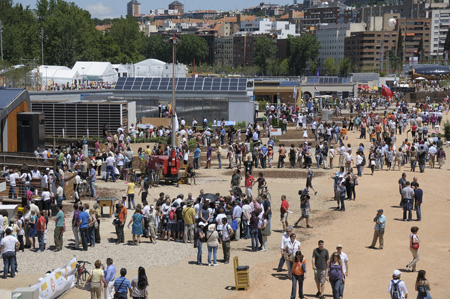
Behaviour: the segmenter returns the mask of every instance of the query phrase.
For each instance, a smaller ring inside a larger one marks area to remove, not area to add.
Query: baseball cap
[[[383,209],[378,209],[377,212],[383,212]]]
[[[204,222],[200,222],[199,221],[198,226],[205,226],[205,223]]]
[[[393,275],[396,276],[400,276],[401,274],[402,273],[398,270],[394,270]]]

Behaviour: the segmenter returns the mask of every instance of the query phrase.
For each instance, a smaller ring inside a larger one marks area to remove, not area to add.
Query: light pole
[[[40,32],[41,40],[41,47],[42,63],[40,64],[44,65],[44,57],[43,46],[44,32],[42,28],[41,28]]]
[[[0,47],[1,57],[1,61],[3,61],[3,41],[2,37],[3,31],[1,20],[0,21]]]
[[[48,91],[48,78],[47,74],[49,73],[47,73],[48,69],[48,66],[45,66],[46,72],[46,88]]]
[[[82,86],[84,89],[85,83],[84,84],[85,81],[84,75],[85,67],[82,67],[82,73],[83,71],[82,76]]]
[[[138,65],[137,70],[137,77],[139,77],[139,73],[140,67]]]
[[[180,43],[181,41],[175,36],[174,35],[171,39],[173,46],[173,64],[172,85],[172,116],[171,114],[172,120],[171,119],[172,127],[171,142],[172,150],[176,148],[175,122],[177,121],[175,117],[176,111],[176,78],[175,74],[176,66],[175,68],[176,60],[176,45]]]

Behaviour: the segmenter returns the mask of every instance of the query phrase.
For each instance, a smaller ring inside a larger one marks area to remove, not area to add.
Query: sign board
[[[7,190],[6,189],[6,182],[2,182],[1,184],[0,182],[0,192]]]
[[[282,135],[281,128],[274,128],[270,129],[270,136],[280,136]]]

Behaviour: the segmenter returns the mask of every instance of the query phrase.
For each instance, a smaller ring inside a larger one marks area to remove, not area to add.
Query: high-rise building
[[[131,0],[131,1],[127,3],[127,15],[135,16],[139,16],[141,15],[140,10],[140,6],[141,4],[136,0]]]
[[[181,2],[177,1],[173,1],[173,2],[169,4],[169,10],[178,10],[178,13],[181,14],[184,12],[184,6]]]

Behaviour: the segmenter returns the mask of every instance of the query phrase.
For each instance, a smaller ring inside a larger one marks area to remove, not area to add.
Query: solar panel
[[[187,78],[178,78],[177,81],[176,89],[181,91],[185,90],[185,86],[187,81]]]
[[[120,77],[117,82],[115,86],[115,89],[123,89],[124,85],[125,85],[126,77]]]
[[[143,83],[141,87],[141,90],[148,90],[150,89],[151,81],[152,83],[152,78],[145,78]]]
[[[204,81],[203,86],[203,90],[209,91],[210,89],[211,91],[211,88],[213,81],[211,78],[205,78]]]
[[[229,88],[230,83],[230,79],[226,78],[224,78],[223,80],[222,78],[221,90],[228,90]]]

